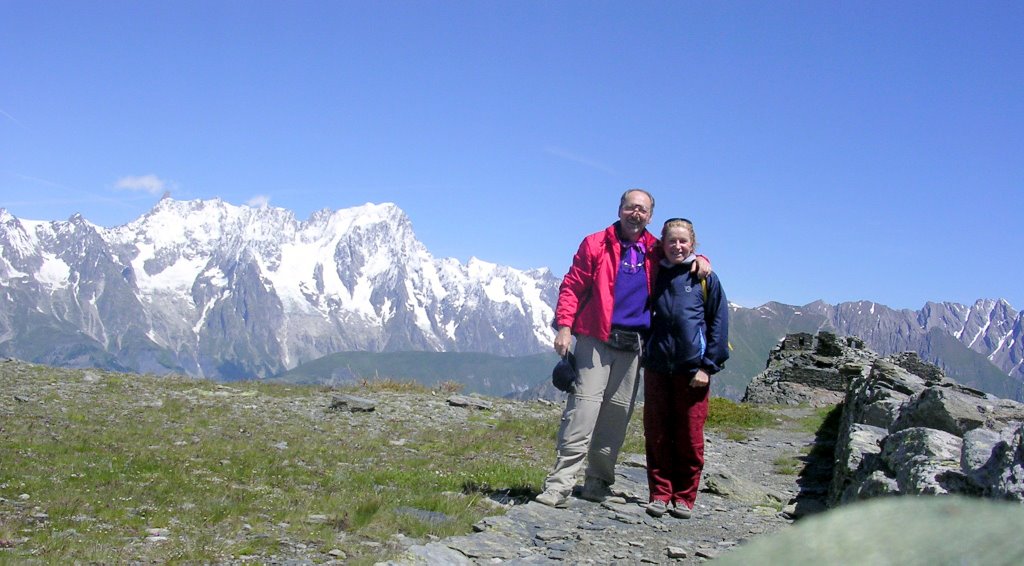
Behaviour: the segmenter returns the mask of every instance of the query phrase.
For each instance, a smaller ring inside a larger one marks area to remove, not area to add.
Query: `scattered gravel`
[[[643,511],[648,497],[643,455],[626,455],[617,468],[617,480],[613,489],[627,494],[627,504],[593,503],[573,497],[567,509],[553,509],[534,502],[513,506],[505,515],[481,520],[476,533],[410,547],[403,557],[388,564],[396,565],[427,564],[700,564],[757,537],[765,536],[790,526],[797,517],[822,510],[827,488],[827,476],[776,474],[776,459],[801,457],[805,472],[818,465],[806,455],[815,442],[814,435],[789,426],[761,431],[747,441],[730,441],[711,431],[707,436],[705,480],[691,519],[651,518]],[[787,417],[799,417],[809,413],[807,409],[787,409]]]

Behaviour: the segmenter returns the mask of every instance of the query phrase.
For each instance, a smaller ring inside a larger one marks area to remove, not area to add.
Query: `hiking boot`
[[[547,506],[557,508],[564,508],[568,507],[568,497],[556,490],[552,489],[549,489],[535,497],[535,501]]]
[[[663,516],[668,509],[668,505],[666,501],[660,500],[652,500],[646,507],[646,513],[652,517],[659,518]]]
[[[673,502],[668,511],[671,516],[680,519],[687,519],[691,518],[692,510],[686,506],[683,502]]]
[[[624,497],[618,496],[612,492],[608,483],[598,478],[588,476],[586,479],[580,495],[581,498],[589,501],[601,503],[607,502],[624,504],[626,501]]]

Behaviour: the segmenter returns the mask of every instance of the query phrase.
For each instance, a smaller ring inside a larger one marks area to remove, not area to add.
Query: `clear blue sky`
[[[732,301],[751,307],[773,299],[795,305],[868,299],[899,308],[920,308],[927,300],[971,303],[980,298],[1006,298],[1017,310],[1024,307],[1024,2],[529,2],[76,1],[0,0],[0,206],[23,219],[62,220],[77,212],[103,227],[127,223],[149,210],[166,189],[177,199],[220,198],[237,205],[263,202],[293,210],[301,220],[320,208],[338,209],[370,202],[394,202],[409,214],[418,237],[437,257],[476,258],[520,268],[547,267],[562,275],[582,236],[614,221],[619,194],[628,187],[643,187],[656,194],[655,231],[668,216],[689,216]]]

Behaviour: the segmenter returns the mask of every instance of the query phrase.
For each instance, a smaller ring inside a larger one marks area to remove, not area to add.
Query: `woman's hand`
[[[702,369],[699,369],[691,379],[689,383],[691,387],[705,387],[709,386],[710,381],[710,377],[708,373]]]

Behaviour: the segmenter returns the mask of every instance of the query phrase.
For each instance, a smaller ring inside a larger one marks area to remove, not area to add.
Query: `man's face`
[[[623,237],[633,240],[637,238],[643,231],[649,223],[652,216],[652,203],[645,193],[638,191],[634,191],[627,194],[625,201],[619,209],[619,216],[621,227]]]

